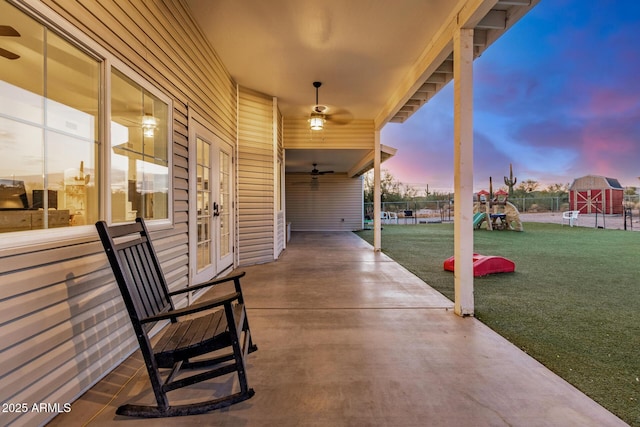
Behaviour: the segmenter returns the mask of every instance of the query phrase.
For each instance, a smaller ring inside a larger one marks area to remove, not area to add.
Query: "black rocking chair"
[[[108,227],[104,221],[97,222],[96,226],[129,314],[147,369],[158,406],[147,406],[128,404],[118,407],[118,415],[146,417],[164,417],[199,414],[225,407],[250,398],[255,393],[247,384],[245,361],[247,354],[258,349],[252,342],[239,279],[244,276],[243,272],[173,292],[169,291],[143,219],[138,218],[135,223]],[[166,394],[170,391],[224,375],[237,373],[240,391],[215,399],[180,405],[171,405]],[[236,291],[221,297],[176,309],[172,301],[173,296],[230,281],[234,283]],[[171,320],[162,331],[162,335],[153,346],[148,333],[158,321]],[[188,376],[180,375],[180,369],[194,368],[200,371]],[[163,382],[161,370],[169,369],[167,376]]]

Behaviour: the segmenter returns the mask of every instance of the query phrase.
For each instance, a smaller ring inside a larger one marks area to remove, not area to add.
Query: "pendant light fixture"
[[[310,128],[315,131],[322,130],[324,126],[325,120],[325,116],[323,113],[326,109],[326,107],[318,104],[318,90],[322,83],[317,81],[312,83],[316,90],[316,103],[313,108],[312,112],[309,119]]]

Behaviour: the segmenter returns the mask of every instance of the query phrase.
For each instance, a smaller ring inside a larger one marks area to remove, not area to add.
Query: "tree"
[[[559,183],[549,184],[544,190],[540,192],[542,196],[551,197],[555,197],[566,198],[568,195],[570,184],[568,183],[563,184]]]
[[[409,185],[403,184],[401,184],[402,194],[402,199],[405,200],[412,200],[416,198],[417,198],[418,192],[415,188]]]
[[[529,179],[522,182],[518,185],[517,190],[518,196],[523,197],[535,191],[536,191],[539,186],[538,182],[534,180]]]
[[[560,195],[564,193],[568,193],[569,188],[570,184],[567,183],[563,184],[557,183],[552,184],[548,185],[545,191],[551,194],[558,195]]]
[[[417,190],[409,185],[405,185],[394,177],[388,170],[384,169],[381,172],[381,183],[380,187],[381,193],[381,202],[389,202],[411,200],[417,196]],[[373,169],[364,175],[364,199],[365,203],[372,203],[373,201],[374,180]]]

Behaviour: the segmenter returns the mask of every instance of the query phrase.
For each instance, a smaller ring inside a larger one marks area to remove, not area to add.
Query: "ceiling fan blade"
[[[348,111],[343,109],[339,109],[335,110],[331,109],[328,114],[325,115],[325,120],[330,123],[338,125],[345,125],[350,123],[354,119],[353,114]]]
[[[312,175],[312,177],[316,177],[320,175],[335,173],[334,172],[333,170],[321,171],[317,169],[317,163],[314,163],[313,165],[313,169],[311,170],[310,175]]]
[[[2,48],[0,48],[0,56],[4,57],[10,60],[14,60],[20,58],[20,55],[18,55],[14,53],[9,51]]]
[[[0,25],[0,36],[16,37],[20,37],[20,33],[12,27],[7,25]]]

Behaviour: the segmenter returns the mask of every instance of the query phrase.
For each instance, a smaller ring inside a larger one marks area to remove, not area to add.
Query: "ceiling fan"
[[[309,121],[312,130],[322,130],[325,122],[341,125],[347,124],[353,120],[352,114],[346,110],[333,108],[326,105],[319,104],[319,100],[318,93],[322,83],[317,81],[312,83],[316,91],[316,104],[313,106]]]
[[[20,33],[12,27],[7,25],[0,25],[0,37],[20,37]],[[20,55],[2,48],[0,48],[0,56],[4,57],[10,60],[14,60],[20,58]]]
[[[334,171],[333,170],[321,171],[317,169],[317,164],[315,163],[313,164],[313,168],[310,173],[310,174],[312,177],[312,179],[317,179],[317,177],[321,175],[330,174],[334,173]]]

